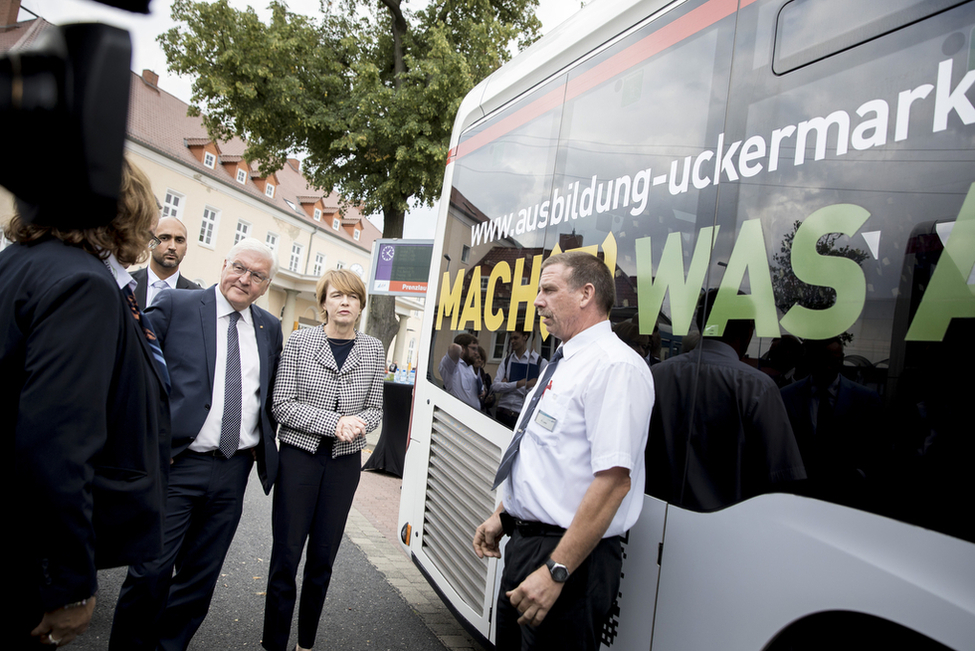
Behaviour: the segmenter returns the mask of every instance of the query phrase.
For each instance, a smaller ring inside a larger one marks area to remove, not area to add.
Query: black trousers
[[[198,454],[187,450],[176,458],[170,469],[162,556],[151,563],[130,567],[120,592],[114,618],[109,646],[110,651],[158,650],[181,651],[187,648],[193,636],[206,617],[219,575],[242,514],[245,489],[253,463],[252,451],[245,449],[229,459],[218,456]]]
[[[341,542],[348,515],[360,477],[361,457],[359,453],[332,458],[331,453],[333,439],[327,437],[314,455],[293,446],[281,443],[278,474],[274,490],[272,519],[273,541],[266,600],[262,646],[270,651],[287,651],[297,592],[296,573],[306,541],[307,547],[298,617],[298,644],[306,649],[313,647],[332,572],[333,563]]]
[[[500,651],[556,651],[575,650],[598,651],[600,644],[601,631],[618,591],[622,564],[622,551],[620,537],[603,538],[591,554],[570,576],[553,607],[539,626],[518,625],[519,612],[511,604],[505,592],[513,590],[529,575],[543,565],[561,540],[561,534],[524,536],[516,530],[505,547],[505,563],[498,603],[496,648]]]

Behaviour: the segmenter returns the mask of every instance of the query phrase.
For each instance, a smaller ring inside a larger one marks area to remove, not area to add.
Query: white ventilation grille
[[[487,559],[478,559],[472,548],[473,531],[495,510],[495,497],[490,488],[501,457],[501,450],[437,407],[433,416],[422,545],[427,555],[452,587],[471,608],[483,615],[488,565]]]

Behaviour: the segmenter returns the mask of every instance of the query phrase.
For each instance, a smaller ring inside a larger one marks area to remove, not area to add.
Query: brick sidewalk
[[[389,583],[397,589],[434,634],[450,649],[460,651],[483,651],[454,617],[403,550],[398,541],[397,524],[402,480],[392,475],[374,471],[363,471],[361,475],[346,529],[347,536],[366,556],[372,565],[382,572]],[[364,451],[363,462],[367,458]]]

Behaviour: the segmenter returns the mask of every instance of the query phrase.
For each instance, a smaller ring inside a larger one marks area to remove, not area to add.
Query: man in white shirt
[[[549,332],[563,341],[529,396],[495,479],[501,498],[496,512],[477,528],[472,545],[479,557],[500,557],[499,544],[503,534],[509,535],[498,603],[496,647],[506,649],[598,649],[602,626],[618,590],[622,560],[621,536],[637,522],[643,502],[644,455],[653,401],[653,381],[646,361],[613,334],[607,315],[615,303],[615,280],[604,263],[588,253],[574,251],[549,257],[543,264],[535,305]]]
[[[538,353],[528,348],[530,334],[523,330],[515,330],[508,335],[511,351],[503,360],[497,371],[492,387],[492,392],[499,396],[496,419],[513,430],[524,403],[526,395],[535,385],[540,374],[544,371],[548,360],[541,359]]]
[[[141,310],[145,310],[147,306],[154,304],[156,296],[161,292],[170,289],[202,289],[199,285],[187,279],[180,274],[179,267],[187,251],[187,230],[180,220],[173,217],[161,217],[154,233],[159,243],[151,252],[149,264],[146,268],[135,271],[131,274],[136,283],[135,296]]]
[[[130,567],[118,600],[109,647],[110,651],[184,651],[206,616],[225,556],[239,524],[247,481],[255,461],[265,492],[269,493],[277,473],[276,425],[270,415],[271,388],[282,348],[282,331],[277,317],[252,304],[267,291],[276,268],[272,251],[256,239],[246,238],[229,250],[218,285],[199,291],[165,291],[148,310],[171,374],[172,451],[162,554],[152,562]]]
[[[478,376],[474,367],[474,356],[479,354],[479,343],[476,337],[468,333],[461,333],[455,337],[454,343],[450,345],[439,366],[439,371],[444,383],[444,387],[448,392],[471,406],[476,410],[480,410]]]

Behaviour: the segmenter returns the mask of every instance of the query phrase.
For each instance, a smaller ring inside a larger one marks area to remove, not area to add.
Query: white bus
[[[602,642],[607,649],[771,650],[856,648],[975,649],[975,424],[966,406],[975,390],[975,3],[933,0],[597,0],[477,86],[459,106],[446,170],[420,354],[399,519],[405,548],[458,618],[487,647],[495,640],[494,612],[502,563],[474,556],[472,533],[498,503],[491,481],[512,432],[486,411],[473,408],[444,391],[437,365],[456,333],[471,332],[486,351],[488,373],[498,374],[508,332],[526,323],[535,349],[548,358],[555,343],[539,325],[533,305],[541,260],[556,251],[583,248],[599,255],[615,274],[618,295],[611,321],[631,321],[645,337],[658,329],[666,345],[654,357],[678,354],[695,334],[694,307],[703,289],[728,294],[727,310],[709,319],[705,336],[729,317],[754,319],[756,331],[747,359],[785,385],[803,380],[803,361],[792,370],[767,357],[773,341],[841,339],[844,349],[843,375],[871,397],[872,409],[833,417],[842,433],[818,448],[819,462],[845,464],[855,475],[823,492],[807,487],[759,494],[708,512],[661,498],[649,482],[641,519],[624,540],[623,582]],[[656,462],[648,444],[648,479]]]

